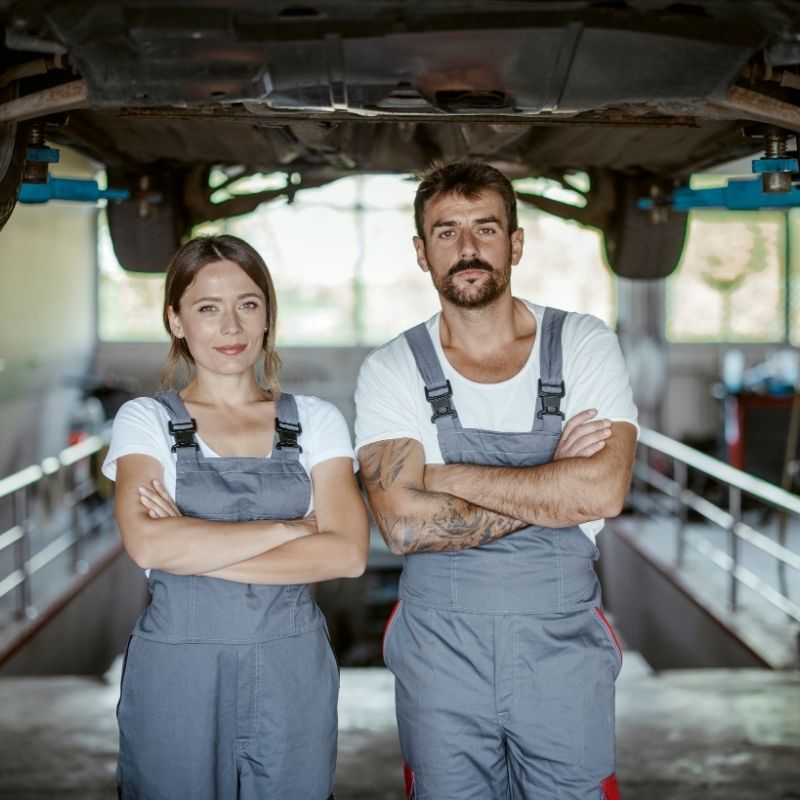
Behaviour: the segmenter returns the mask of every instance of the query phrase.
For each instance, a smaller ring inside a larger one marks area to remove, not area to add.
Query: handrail
[[[757,477],[751,475],[650,429],[642,428],[640,433],[639,442],[688,465],[722,482],[735,487],[748,494],[781,509],[800,516],[800,497]]]
[[[785,568],[800,570],[800,555],[741,520],[742,493],[785,514],[800,517],[800,497],[649,429],[641,428],[639,440],[641,446],[634,472],[635,480],[659,492],[668,498],[669,509],[676,519],[676,536],[675,567],[681,568],[687,545],[728,574],[728,606],[734,612],[738,607],[738,585],[746,586],[768,603],[796,621],[800,623],[800,605],[788,596],[785,579]],[[741,564],[739,545],[743,541],[775,560],[781,589],[777,590]],[[689,467],[728,487],[728,508],[724,509],[689,488]],[[687,530],[689,509],[728,533],[728,553],[699,535]],[[649,465],[648,450],[656,451],[673,461],[674,478]],[[648,504],[636,490],[631,495],[634,506],[645,513]]]
[[[52,475],[63,466],[74,465],[77,461],[97,453],[110,443],[110,433],[108,431],[89,437],[76,444],[63,449],[57,457],[47,457],[39,464],[29,466],[0,480],[0,500],[9,495],[34,484],[46,476]]]
[[[17,617],[33,618],[37,612],[31,578],[63,554],[69,553],[71,574],[82,574],[88,567],[85,558],[88,537],[102,529],[112,514],[110,497],[99,497],[98,490],[99,467],[95,458],[110,442],[110,428],[64,449],[56,457],[49,457],[0,480],[0,499],[10,511],[13,522],[10,528],[0,531],[0,553],[13,548],[13,563],[7,571],[0,575],[0,601],[14,591],[15,595],[14,611]],[[62,530],[52,530],[53,526],[35,526],[34,520],[39,508],[53,508],[57,503],[67,513]]]
[[[44,473],[40,465],[32,465],[0,480],[0,499],[23,489],[39,481],[43,477]]]

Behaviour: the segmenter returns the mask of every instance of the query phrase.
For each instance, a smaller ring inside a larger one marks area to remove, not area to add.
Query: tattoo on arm
[[[405,545],[404,550],[408,553],[431,551],[455,551],[480,546],[521,528],[525,525],[519,521],[445,495],[438,495],[443,502],[433,510],[433,514],[427,521],[409,516],[401,516],[394,521],[393,527]]]
[[[409,439],[383,441],[363,448],[361,452],[361,469],[368,496],[380,529],[388,542],[405,553],[433,551],[454,551],[479,546],[524,527],[525,523],[470,503],[445,493],[427,492],[418,484],[409,482],[399,487],[395,485],[419,443]],[[398,513],[387,509],[386,493],[395,488],[406,492],[416,501],[413,513]]]
[[[386,491],[392,487],[403,468],[414,445],[414,441],[407,439],[378,442],[364,449],[361,464],[362,476],[368,484],[381,491]]]

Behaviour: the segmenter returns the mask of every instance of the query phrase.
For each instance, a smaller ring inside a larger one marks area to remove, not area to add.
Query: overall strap
[[[290,461],[298,461],[302,448],[297,440],[302,432],[296,401],[293,395],[288,393],[281,393],[276,409],[275,436],[271,458],[275,460]]]
[[[173,390],[158,392],[154,398],[166,408],[171,419],[168,424],[168,430],[173,439],[172,452],[176,453],[179,461],[191,457],[196,457],[199,450],[195,435],[197,429],[195,421],[190,415],[178,393]]]
[[[558,309],[547,307],[544,312],[540,337],[540,377],[538,383],[538,393],[535,420],[552,419],[560,425],[560,421],[564,419],[564,415],[560,408],[560,404],[565,392],[565,385],[563,379],[562,348],[562,331],[567,312]]]
[[[426,323],[422,323],[404,332],[419,372],[425,385],[425,396],[433,412],[431,420],[440,432],[455,429],[458,424],[457,413],[452,402],[452,390],[450,382],[446,379],[432,341]]]

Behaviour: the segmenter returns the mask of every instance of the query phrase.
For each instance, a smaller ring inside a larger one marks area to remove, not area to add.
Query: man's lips
[[[475,279],[488,272],[487,270],[480,268],[472,268],[464,270],[459,270],[453,274],[455,275],[467,279]]]
[[[459,275],[469,279],[473,279],[478,277],[483,273],[487,272],[491,273],[494,269],[490,265],[478,259],[460,261],[449,270],[449,276],[453,277]]]
[[[238,355],[246,349],[246,345],[229,345],[231,346],[217,347],[213,348],[222,354],[227,355]]]

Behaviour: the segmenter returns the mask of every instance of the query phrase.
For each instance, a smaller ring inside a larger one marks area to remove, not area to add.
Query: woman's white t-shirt
[[[171,451],[174,440],[168,431],[169,413],[161,403],[149,397],[142,397],[127,402],[121,407],[114,420],[110,447],[102,468],[103,474],[112,480],[116,480],[116,461],[126,455],[137,454],[150,456],[160,462],[164,470],[163,484],[170,496],[175,497],[177,455]],[[355,471],[357,466],[347,425],[341,412],[331,403],[312,396],[295,395],[301,431],[298,441],[302,448],[299,458],[308,475],[316,465],[332,458],[343,457],[351,459]],[[200,435],[195,434],[201,454],[209,458],[219,457],[207,445]],[[307,512],[313,512],[313,491]]]

